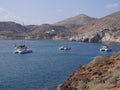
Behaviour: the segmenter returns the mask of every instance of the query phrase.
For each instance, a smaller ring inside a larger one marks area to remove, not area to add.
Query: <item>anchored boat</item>
[[[23,44],[24,45],[21,45],[15,46],[14,51],[15,54],[21,54],[32,53],[32,50],[27,47],[27,46]]]
[[[112,48],[111,48],[107,46],[102,46],[100,49],[100,51],[106,51],[104,52],[112,51]]]
[[[59,50],[71,50],[71,48],[67,46],[63,46],[59,47]]]

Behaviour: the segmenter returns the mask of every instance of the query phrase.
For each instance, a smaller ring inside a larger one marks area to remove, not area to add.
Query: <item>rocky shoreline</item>
[[[117,53],[111,56],[103,56],[105,57],[98,56],[94,58],[94,60],[89,63],[90,64],[84,65],[79,67],[77,71],[76,70],[73,74],[72,73],[69,77],[64,83],[58,86],[57,90],[115,90],[113,89],[117,90],[120,90],[120,52]]]
[[[109,30],[111,29],[105,29],[103,30],[98,32],[94,32],[93,34],[93,31],[90,35],[90,33],[85,33],[83,36],[82,34],[80,38],[80,36],[72,37],[74,40],[84,42],[96,43],[99,42],[109,42],[120,43],[120,37],[119,32],[120,34],[120,29],[115,29],[117,30],[113,29]]]

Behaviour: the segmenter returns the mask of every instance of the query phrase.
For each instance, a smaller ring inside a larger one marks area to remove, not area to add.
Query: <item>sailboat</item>
[[[32,50],[28,48],[25,44],[25,41],[22,40],[22,44],[16,45],[16,42],[15,44],[14,53],[17,54],[23,54],[32,53]]]
[[[32,50],[28,48],[25,44],[21,44],[16,46],[15,45],[14,52],[16,54],[21,54],[32,53]]]

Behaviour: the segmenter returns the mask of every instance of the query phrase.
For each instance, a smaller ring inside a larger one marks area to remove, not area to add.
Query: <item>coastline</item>
[[[89,64],[85,65],[82,66],[77,69],[78,70],[72,73],[74,74],[71,74],[67,80],[62,84],[60,84],[57,88],[57,90],[85,90],[83,89],[88,90],[107,90],[107,89],[111,90],[116,89],[114,90],[120,89],[120,72],[119,74],[120,66],[120,52],[117,53],[111,56],[102,56],[104,57],[99,56],[95,57]]]
[[[62,84],[60,84],[57,86],[57,90],[62,90],[60,88]]]

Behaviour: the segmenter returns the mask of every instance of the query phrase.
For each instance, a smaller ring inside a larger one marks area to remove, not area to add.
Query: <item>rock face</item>
[[[75,37],[75,39],[85,42],[120,42],[120,38],[119,40],[120,36],[120,11],[118,12],[117,12],[102,18],[92,22],[77,29],[76,32],[78,33]]]
[[[93,61],[86,65],[82,66],[79,67],[77,71],[76,71],[72,74],[70,76],[58,89],[61,90],[113,90],[118,88],[118,90],[120,90],[120,53],[117,53],[110,57],[104,56],[106,57],[97,56]]]
[[[116,42],[120,43],[120,29],[114,30],[116,29],[113,30],[105,29],[102,31],[98,32],[88,35],[90,34],[85,34],[83,37],[78,39],[79,40],[83,42]]]

